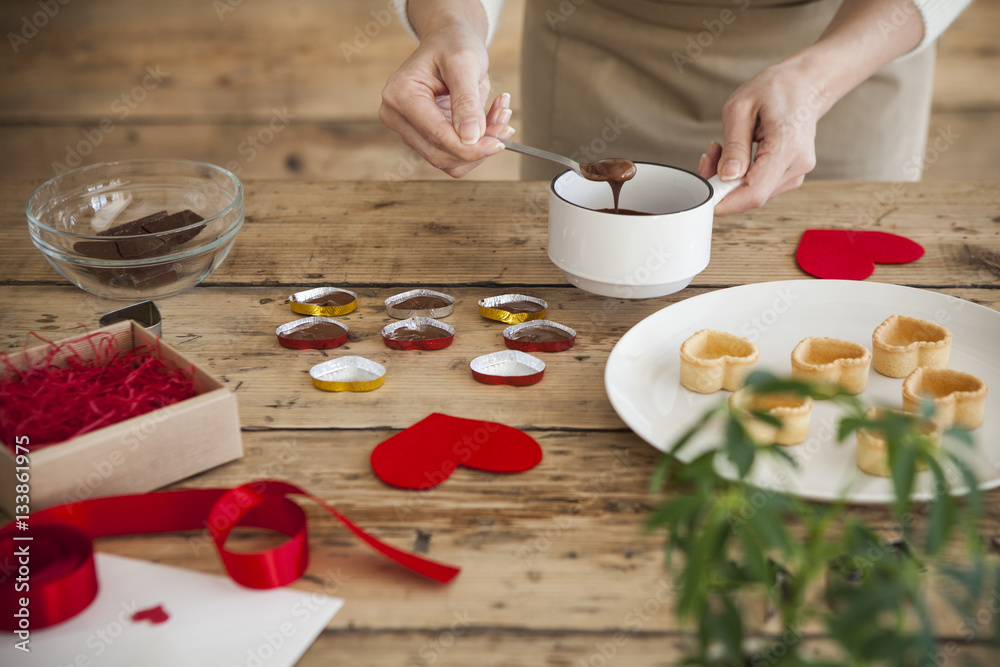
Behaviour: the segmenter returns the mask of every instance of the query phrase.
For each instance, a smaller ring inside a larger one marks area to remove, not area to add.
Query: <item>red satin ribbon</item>
[[[286,496],[300,494],[319,504],[368,545],[404,567],[442,583],[450,582],[461,570],[395,548],[371,536],[319,498],[289,483],[266,479],[230,489],[194,489],[100,498],[58,506],[32,514],[24,531],[12,522],[0,530],[0,566],[7,575],[0,588],[0,630],[18,630],[20,598],[27,597],[30,629],[38,629],[64,621],[84,610],[96,597],[98,586],[91,541],[101,537],[197,530],[207,526],[227,573],[238,583],[249,588],[268,589],[285,585],[301,577],[308,564],[308,541],[305,511]],[[289,536],[289,540],[272,549],[253,553],[235,553],[224,548],[228,535],[237,526],[270,529]]]

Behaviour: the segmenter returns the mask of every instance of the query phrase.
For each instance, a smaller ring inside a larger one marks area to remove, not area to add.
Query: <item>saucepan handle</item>
[[[744,179],[742,178],[736,180],[722,181],[717,174],[708,179],[713,188],[713,196],[711,202],[713,208],[726,196],[731,192],[744,183]]]

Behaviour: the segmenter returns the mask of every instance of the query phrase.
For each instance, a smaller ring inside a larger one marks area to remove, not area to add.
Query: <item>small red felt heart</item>
[[[804,271],[819,278],[836,279],[863,280],[873,273],[875,263],[906,263],[921,258],[924,253],[923,247],[908,238],[887,232],[875,231],[811,229],[804,232],[797,249],[796,256],[799,265]]]
[[[162,605],[137,611],[130,617],[133,622],[149,621],[153,625],[161,624],[169,620],[169,615],[164,609]]]
[[[434,413],[376,446],[371,455],[371,465],[377,476],[388,484],[402,488],[425,489],[438,485],[450,476],[458,466],[496,472],[521,472],[534,467],[542,460],[542,450],[535,440],[520,430],[498,423],[454,417],[438,413]]]

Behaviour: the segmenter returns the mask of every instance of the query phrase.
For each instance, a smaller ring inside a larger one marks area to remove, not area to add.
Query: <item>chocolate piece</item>
[[[524,300],[515,300],[500,304],[494,307],[511,313],[537,313],[544,310],[545,306],[541,304]]]
[[[163,210],[145,217],[126,222],[104,230],[98,233],[99,236],[128,236],[149,233],[143,228],[143,224],[167,217],[167,211]]]
[[[560,328],[551,325],[532,323],[532,326],[524,327],[512,332],[508,337],[513,340],[536,342],[554,342],[566,340],[573,337],[572,333]]]
[[[74,244],[74,251],[91,258],[107,260],[117,260],[122,258],[116,242],[110,241],[81,241]]]
[[[390,340],[409,341],[431,340],[448,337],[454,334],[445,329],[437,326],[426,324],[421,324],[416,326],[410,327],[406,326],[397,328],[384,335]]]
[[[309,341],[333,339],[342,336],[348,332],[336,322],[316,321],[307,326],[282,334],[282,337],[293,340],[305,340]]]
[[[117,241],[82,241],[74,244],[74,250],[82,255],[98,259],[110,260],[123,259],[133,260],[164,255],[172,248],[190,240],[199,234],[204,227],[200,226],[174,234],[163,234],[171,230],[183,228],[202,221],[203,217],[189,210],[185,210],[178,213],[168,215],[165,210],[98,232],[97,236],[116,237]]]

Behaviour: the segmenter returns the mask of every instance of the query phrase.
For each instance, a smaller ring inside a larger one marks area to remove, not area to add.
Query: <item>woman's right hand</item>
[[[483,111],[489,91],[488,58],[483,38],[470,26],[458,23],[437,29],[423,37],[416,50],[388,80],[383,91],[379,116],[385,125],[400,134],[404,142],[434,166],[457,178],[466,174],[486,158],[503,150],[503,144],[496,138],[507,139],[515,132],[508,124],[511,116],[509,95],[505,93],[494,100],[488,114]]]

